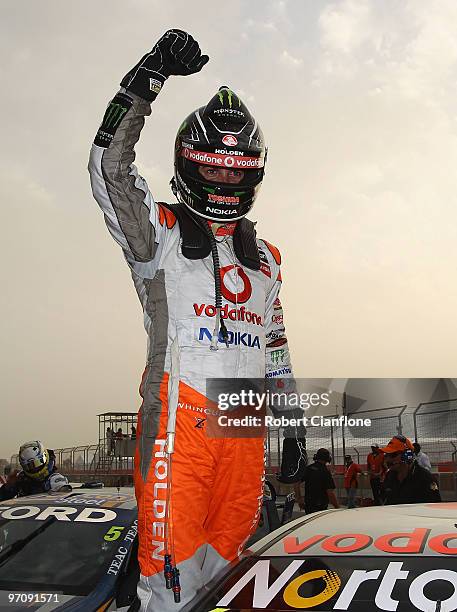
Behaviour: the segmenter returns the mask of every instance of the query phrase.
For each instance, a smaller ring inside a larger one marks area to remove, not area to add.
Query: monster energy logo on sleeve
[[[114,128],[117,127],[120,121],[125,114],[129,108],[118,103],[111,102],[106,112],[103,122],[103,127],[107,129],[111,126]]]
[[[97,133],[94,143],[98,146],[105,148],[107,148],[110,144],[118,127],[132,105],[133,101],[128,95],[120,93],[115,96],[108,106],[104,116],[102,124]]]

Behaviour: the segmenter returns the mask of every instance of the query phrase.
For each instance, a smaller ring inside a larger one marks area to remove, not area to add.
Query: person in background
[[[6,483],[0,487],[0,501],[11,499],[17,497],[49,492],[71,491],[72,487],[69,483],[68,479],[57,471],[55,454],[53,450],[45,448],[41,441],[31,441],[22,445],[19,450],[19,461],[23,471],[12,470],[8,475]]]
[[[124,437],[124,435],[121,427],[120,426],[114,435],[114,439],[117,440],[122,440]]]
[[[373,494],[373,498],[375,505],[382,505],[383,501],[383,486],[382,482],[385,474],[384,456],[380,449],[378,444],[373,444],[371,447],[371,452],[367,457],[367,466],[371,489]]]
[[[131,427],[131,440],[136,440],[136,428],[133,424]]]
[[[10,474],[12,470],[11,465],[7,464],[4,467],[3,471],[3,475],[0,475],[0,485],[2,485],[6,483]]]
[[[320,448],[314,456],[314,462],[306,467],[304,476],[305,490],[305,512],[308,514],[327,509],[330,502],[336,508],[340,508],[335,493],[335,485],[334,480],[327,466],[332,460],[330,452],[324,448]]]
[[[108,452],[108,454],[114,454],[114,430],[109,427],[108,427],[106,431],[106,440]]]
[[[346,491],[347,495],[347,509],[356,508],[355,500],[358,487],[358,476],[361,472],[360,466],[353,461],[351,455],[345,455],[345,463],[346,469],[344,475],[344,487]]]
[[[411,441],[403,435],[398,435],[393,437],[386,447],[381,449],[385,454],[385,459],[388,470],[384,482],[386,497],[385,505],[436,502],[440,502],[441,498],[438,484],[434,476],[426,469],[418,464]]]
[[[431,472],[432,468],[430,460],[427,454],[421,450],[421,446],[418,442],[414,442],[413,444],[416,461],[420,466],[426,469]]]

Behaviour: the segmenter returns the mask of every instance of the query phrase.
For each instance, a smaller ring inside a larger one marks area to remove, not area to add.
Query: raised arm
[[[147,116],[151,113],[150,105],[155,99],[167,78],[172,75],[188,75],[199,71],[208,60],[208,56],[202,55],[198,43],[188,34],[179,30],[168,30],[156,44],[127,74],[121,81],[121,89],[109,103],[91,149],[89,169],[93,194],[104,214],[106,224],[112,236],[122,248],[128,263],[137,274],[144,277],[152,277],[156,270],[156,265],[167,229],[167,212],[156,205],[146,182],[139,174],[135,165],[135,147]]]

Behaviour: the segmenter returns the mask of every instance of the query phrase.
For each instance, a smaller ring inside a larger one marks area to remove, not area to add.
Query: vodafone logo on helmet
[[[222,141],[225,145],[230,146],[232,147],[237,145],[239,143],[238,142],[237,138],[233,135],[227,134],[222,139]]]
[[[220,269],[221,285],[221,293],[225,299],[233,303],[240,304],[248,301],[252,294],[252,286],[249,278],[241,266],[232,264]],[[242,290],[234,294],[226,285],[226,275],[231,272],[232,276],[236,274],[243,284]]]

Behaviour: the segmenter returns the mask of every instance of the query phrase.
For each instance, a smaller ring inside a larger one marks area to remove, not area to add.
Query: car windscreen
[[[211,586],[210,595],[194,602],[193,611],[203,612],[217,609],[240,610],[295,610],[300,609],[325,611],[344,610],[351,612],[366,612],[370,610],[395,610],[399,612],[457,610],[457,570],[454,559],[421,556],[369,557],[347,556],[343,557],[329,557],[271,558],[252,558],[243,561],[223,579]]]
[[[136,512],[131,510],[81,507],[73,508],[66,506],[16,506],[1,513],[0,520],[0,590],[10,589],[41,590],[45,589],[72,595],[87,595],[106,574],[116,576],[136,536]]]

